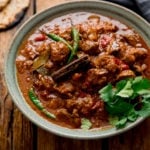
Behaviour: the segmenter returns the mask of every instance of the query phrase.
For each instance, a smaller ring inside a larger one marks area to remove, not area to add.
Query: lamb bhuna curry
[[[20,47],[16,58],[17,74],[19,86],[26,100],[35,111],[45,118],[54,123],[69,128],[78,128],[89,129],[105,127],[112,124],[119,128],[124,127],[126,123],[135,121],[138,117],[150,114],[147,108],[150,106],[150,81],[146,78],[150,77],[150,67],[148,66],[149,52],[149,48],[137,32],[133,29],[114,19],[93,13],[85,12],[78,12],[59,17],[48,22],[33,30],[24,40]]]

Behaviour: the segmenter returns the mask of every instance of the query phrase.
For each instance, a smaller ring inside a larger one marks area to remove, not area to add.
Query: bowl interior
[[[146,21],[134,13],[124,8],[114,4],[106,2],[100,1],[80,1],[75,2],[72,2],[59,5],[48,9],[34,16],[23,25],[19,30],[14,37],[10,47],[5,66],[5,76],[6,82],[8,86],[9,91],[15,103],[22,112],[25,115],[33,122],[39,126],[49,131],[62,136],[74,138],[85,139],[102,138],[118,134],[123,132],[133,127],[142,121],[145,118],[140,118],[135,122],[131,124],[129,124],[126,128],[118,130],[114,129],[116,128],[112,128],[101,130],[103,129],[98,129],[87,131],[72,129],[70,129],[58,126],[49,122],[34,111],[31,108],[26,102],[22,95],[17,82],[15,63],[15,59],[17,54],[18,46],[19,48],[20,44],[26,35],[34,28],[39,26],[44,23],[49,21],[56,17],[61,16],[68,13],[81,11],[82,12],[92,12],[101,14],[105,16],[111,17],[121,21],[122,22],[127,25],[134,28],[143,38],[146,42],[149,47],[150,45],[150,31],[149,33],[150,26]]]

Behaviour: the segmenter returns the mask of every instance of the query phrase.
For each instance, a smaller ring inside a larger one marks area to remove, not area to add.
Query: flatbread
[[[0,0],[0,10],[1,10],[7,5],[10,0]]]
[[[20,21],[20,20],[23,16],[25,12],[25,9],[29,6],[30,0],[11,0],[7,5],[7,6],[0,11],[0,30],[5,29],[6,29],[12,26],[16,23]]]

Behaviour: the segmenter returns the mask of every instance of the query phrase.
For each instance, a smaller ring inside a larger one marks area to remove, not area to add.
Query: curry
[[[97,128],[104,127],[110,124],[110,114],[107,110],[105,97],[99,95],[104,94],[103,90],[109,83],[113,86],[120,81],[126,81],[129,83],[126,79],[134,79],[138,76],[145,78],[150,77],[150,69],[148,65],[149,53],[149,48],[139,34],[133,29],[117,20],[94,13],[84,12],[78,12],[59,17],[48,22],[33,30],[22,43],[18,51],[16,59],[17,72],[18,82],[23,95],[31,107],[38,113],[49,121],[68,128]],[[141,98],[134,97],[139,103]],[[138,110],[143,106],[138,106]]]

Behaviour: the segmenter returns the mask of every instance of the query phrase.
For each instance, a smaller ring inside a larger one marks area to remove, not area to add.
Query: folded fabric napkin
[[[113,2],[124,6],[134,11],[143,17],[149,22],[150,22],[150,0],[105,0],[108,1]]]

